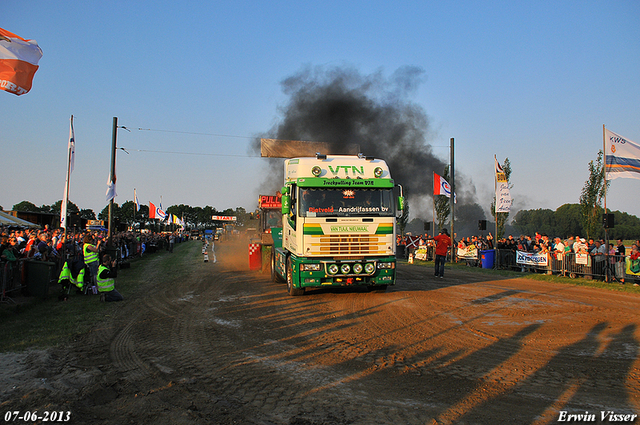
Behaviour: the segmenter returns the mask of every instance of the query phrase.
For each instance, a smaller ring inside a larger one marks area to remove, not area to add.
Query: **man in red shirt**
[[[445,266],[447,252],[452,243],[447,231],[444,227],[434,239],[436,243],[435,256],[435,277],[444,278],[444,264]]]

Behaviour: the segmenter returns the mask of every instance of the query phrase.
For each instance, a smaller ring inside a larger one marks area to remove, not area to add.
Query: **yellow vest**
[[[115,289],[115,279],[113,278],[101,279],[100,277],[101,273],[105,270],[110,270],[105,266],[101,264],[98,270],[97,283],[99,292],[107,292],[111,291]]]
[[[98,261],[98,256],[97,252],[93,252],[88,250],[88,247],[94,247],[95,249],[95,246],[88,243],[83,244],[83,252],[84,260],[85,264],[89,264]]]

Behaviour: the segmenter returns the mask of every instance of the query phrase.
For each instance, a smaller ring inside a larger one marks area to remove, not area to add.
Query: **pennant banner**
[[[637,144],[617,134],[605,129],[605,165],[606,179],[611,180],[619,177],[624,178],[633,178],[640,179],[640,145]]]
[[[38,63],[42,55],[42,51],[35,40],[27,40],[1,28],[0,29],[0,89],[4,90],[19,96],[30,91],[34,75],[38,68]]]

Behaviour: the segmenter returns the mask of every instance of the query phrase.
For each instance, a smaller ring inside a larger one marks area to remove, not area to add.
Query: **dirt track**
[[[181,267],[183,278],[163,283],[158,264],[166,253],[134,266],[146,267],[149,282],[145,291],[128,296],[125,302],[113,305],[103,327],[83,336],[68,347],[0,357],[5,365],[0,378],[2,411],[71,411],[73,423],[130,424],[427,424],[431,423],[490,424],[502,423],[533,424],[556,423],[562,414],[594,414],[599,422],[602,410],[640,415],[640,296],[522,279],[489,280],[481,273],[445,270],[445,279],[433,279],[432,269],[415,265],[400,265],[398,284],[382,294],[353,290],[319,290],[301,297],[288,297],[284,284],[269,283],[268,276],[246,271],[244,244],[242,262],[234,259],[233,243],[217,244],[218,264],[201,262],[199,241],[178,246],[180,254],[189,251]]]

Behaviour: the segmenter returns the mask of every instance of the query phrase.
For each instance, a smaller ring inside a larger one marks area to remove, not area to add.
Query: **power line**
[[[256,156],[235,154],[204,153],[198,152],[187,152],[167,151],[140,149],[118,148],[126,151],[131,151],[149,153],[158,153],[167,154],[209,156],[235,157],[250,158],[260,158],[260,156]],[[248,136],[230,135],[213,133],[191,132],[187,131],[169,130],[145,128],[140,128],[140,127],[135,130],[144,131],[164,132],[167,133],[184,134],[208,136],[225,137],[249,139],[255,139],[255,137]],[[131,129],[124,126],[119,127],[131,132]]]
[[[185,134],[198,135],[209,136],[226,137],[237,138],[252,139],[256,138],[252,136],[247,136],[231,135],[211,133],[190,132],[186,131],[166,130],[157,129],[141,128],[137,128],[137,130],[142,131],[150,131],[161,132],[172,133]],[[126,128],[127,127],[121,127]]]
[[[262,156],[257,156],[234,154],[229,154],[207,153],[186,152],[168,151],[150,150],[140,149],[122,148],[118,148],[129,151],[152,153],[175,154],[181,155],[216,156],[232,157],[253,158],[259,158]]]

